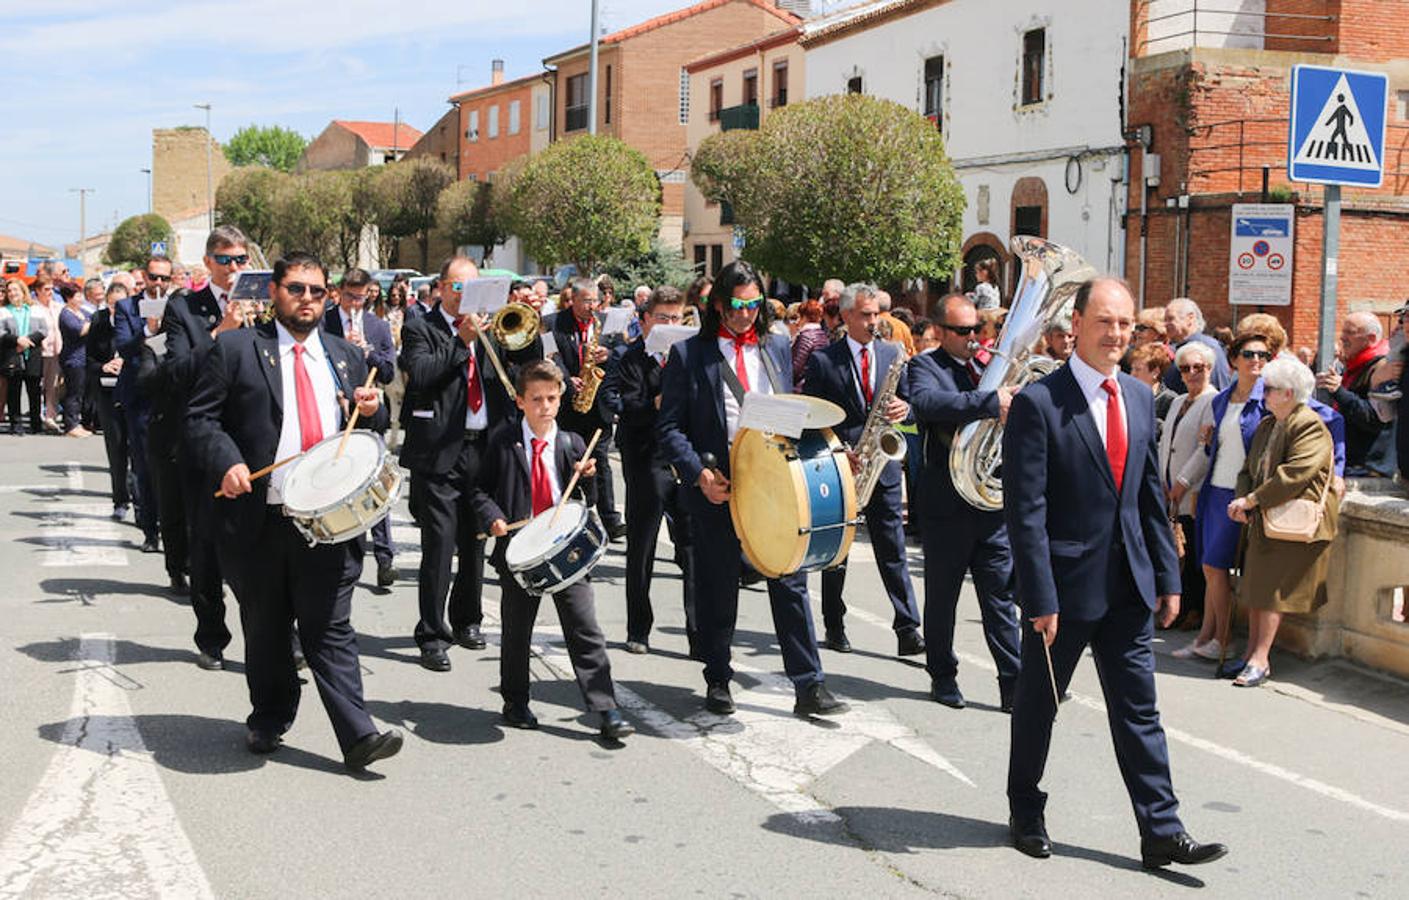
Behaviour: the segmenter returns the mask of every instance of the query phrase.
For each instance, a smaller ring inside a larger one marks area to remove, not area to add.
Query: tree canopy
[[[151,243],[159,241],[168,242],[170,255],[174,255],[176,248],[169,246],[174,237],[170,224],[160,215],[149,213],[129,217],[118,224],[114,231],[102,258],[107,265],[143,266],[151,254]]]
[[[437,223],[438,205],[441,193],[456,180],[454,170],[444,162],[423,157],[387,164],[375,177],[378,211],[381,217],[376,223],[381,233],[390,238],[413,237],[419,242],[422,270],[429,268],[429,235]]]
[[[477,245],[484,247],[488,255],[492,255],[493,248],[507,239],[508,235],[495,207],[495,186],[487,183],[466,180],[454,182],[443,190],[437,202],[437,227],[449,240],[452,246]]]
[[[306,138],[294,131],[277,126],[263,126],[249,125],[237,131],[223,147],[224,154],[233,166],[263,166],[284,172],[292,172],[308,143]]]

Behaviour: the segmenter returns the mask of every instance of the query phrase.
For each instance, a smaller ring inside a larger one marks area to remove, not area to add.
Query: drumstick
[[[555,524],[566,501],[579,480],[580,470],[575,470],[567,486],[563,491],[549,523],[549,527]],[[583,456],[584,460],[590,458],[591,454],[602,435],[602,429],[598,428],[594,433],[591,440],[587,446]]]
[[[532,521],[532,517],[513,522],[508,524],[506,528],[507,532],[511,532],[523,527]],[[485,540],[493,536],[489,533],[483,532],[476,535],[476,540]]]
[[[267,475],[304,455],[300,452],[270,464],[256,471],[249,476],[251,482],[259,479]],[[217,490],[214,494],[214,498],[222,498],[224,495],[222,490]]]
[[[334,458],[340,458],[343,453],[351,432],[355,426],[360,414],[360,409],[354,401],[354,409],[344,430]],[[377,369],[374,365],[370,370],[365,384],[363,385],[364,389],[370,389],[377,373]]]
[[[1046,657],[1047,669],[1054,699],[1054,719],[1057,713],[1057,710],[1060,704],[1060,695],[1056,686],[1054,669],[1053,668],[1050,647],[1043,634],[1042,638],[1044,650]]]

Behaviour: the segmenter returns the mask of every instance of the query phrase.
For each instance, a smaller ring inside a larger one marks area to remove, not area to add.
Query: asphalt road
[[[452,673],[421,670],[413,643],[415,536],[403,509],[394,518],[403,576],[390,592],[360,585],[355,606],[369,705],[378,720],[406,731],[404,752],[359,778],[348,774],[312,686],[285,747],[270,757],[253,757],[242,747],[247,703],[238,636],[225,673],[195,667],[190,609],[167,592],[160,557],[138,553],[136,527],[112,522],[99,440],[0,436],[0,733],[5,743],[0,791],[0,896],[169,897],[346,897],[370,895],[661,896],[1186,896],[1203,887],[1222,896],[1399,897],[1409,889],[1409,866],[1399,838],[1409,826],[1409,695],[1405,685],[1346,665],[1275,657],[1273,684],[1247,692],[1209,678],[1206,666],[1169,659],[1184,635],[1159,643],[1161,704],[1185,823],[1198,838],[1229,843],[1231,855],[1210,866],[1151,874],[1139,870],[1137,834],[1111,748],[1094,667],[1083,661],[1059,718],[1046,783],[1055,858],[1031,861],[1007,846],[1004,787],[1008,732],[971,595],[964,596],[958,642],[968,710],[951,711],[929,701],[923,667],[895,657],[888,608],[865,542],[858,544],[848,582],[853,655],[822,652],[830,686],[854,707],[835,721],[796,720],[762,591],[743,593],[736,653],[738,716],[723,719],[702,712],[700,669],[686,658],[677,574],[662,544],[652,655],[625,654],[621,553],[614,547],[595,580],[598,614],[610,641],[619,701],[640,732],[620,747],[602,744],[582,709],[550,607],[538,619],[534,696],[542,731],[516,732],[497,725],[497,588],[487,589],[489,649],[452,651]]]

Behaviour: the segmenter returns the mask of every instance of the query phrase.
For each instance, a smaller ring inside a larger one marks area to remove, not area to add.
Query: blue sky
[[[139,171],[151,165],[151,129],[203,123],[204,113],[191,105],[211,102],[213,135],[222,142],[245,124],[281,125],[314,137],[332,118],[390,120],[398,106],[403,120],[425,130],[447,109],[446,98],[457,90],[457,67],[465,90],[488,82],[491,58],[504,58],[509,79],[539,71],[542,57],[588,40],[589,0],[248,0],[237,2],[142,0],[3,0],[5,27],[0,33],[0,58],[4,58],[4,126],[0,128],[0,232],[57,246],[79,237],[79,201],[69,188],[88,188],[87,231],[94,234],[129,215],[146,211],[146,176]],[[604,27],[613,30],[685,5],[691,0],[601,0]]]

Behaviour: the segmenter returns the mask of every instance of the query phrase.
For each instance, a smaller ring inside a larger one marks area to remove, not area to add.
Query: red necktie
[[[543,458],[543,452],[547,445],[547,441],[535,437],[531,439],[531,446],[533,457],[531,469],[531,494],[532,512],[535,516],[553,507],[552,490],[551,485]]]
[[[726,327],[721,326],[718,332],[718,336],[732,341],[735,355],[735,369],[745,393],[751,390],[744,359],[744,347],[748,345],[758,345],[758,338],[756,332],[751,328],[742,335],[735,334]]]
[[[1115,378],[1107,378],[1101,385],[1108,395],[1106,417],[1106,450],[1114,482],[1118,493],[1121,489],[1127,450],[1127,439],[1124,421],[1120,410],[1119,391]]]
[[[482,383],[478,373],[475,353],[473,349],[467,361],[467,401],[469,409],[475,413],[479,412],[483,404],[484,397]]]
[[[301,343],[293,343],[295,388],[301,440],[301,450],[305,451],[323,439],[320,415],[313,386],[303,360],[303,353],[307,350]]]
[[[865,404],[869,407],[872,401],[873,393],[871,386],[871,368],[868,348],[864,346],[860,350],[861,367],[860,374],[862,392]]]

